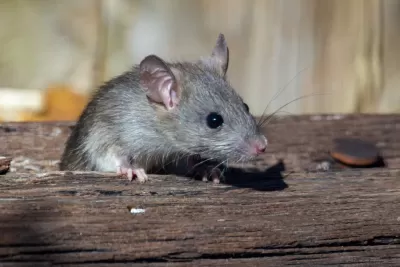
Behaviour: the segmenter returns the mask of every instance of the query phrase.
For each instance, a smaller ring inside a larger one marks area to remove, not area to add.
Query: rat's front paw
[[[220,164],[214,164],[207,161],[202,161],[199,157],[195,156],[191,156],[188,160],[187,164],[190,171],[195,177],[200,177],[203,181],[207,182],[207,181],[211,180],[215,183],[220,183],[220,180],[223,179],[223,175],[221,170],[219,169]]]
[[[132,181],[134,177],[141,183],[142,183],[148,180],[148,177],[146,172],[143,168],[139,168],[133,167],[134,165],[132,161],[127,157],[118,157],[116,161],[117,174],[122,176],[126,176],[129,180],[130,181]]]
[[[117,167],[117,174],[123,176],[128,176],[126,177],[130,180],[128,181],[132,181],[135,176],[139,182],[142,183],[148,180],[148,178],[147,174],[144,169],[140,168],[129,168],[118,166]]]
[[[216,184],[220,183],[221,179],[223,179],[223,175],[221,171],[218,167],[214,166],[202,166],[198,172],[197,170],[197,174],[201,177],[204,182],[209,182],[207,181],[211,180]]]

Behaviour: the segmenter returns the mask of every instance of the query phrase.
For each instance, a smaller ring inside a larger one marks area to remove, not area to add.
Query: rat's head
[[[160,125],[160,129],[168,140],[185,152],[197,154],[204,158],[211,158],[219,160],[244,161],[251,159],[265,151],[267,144],[267,140],[260,130],[255,120],[249,111],[249,107],[243,100],[232,88],[226,79],[229,59],[229,51],[223,35],[220,34],[211,55],[195,63],[167,63],[158,57],[153,55],[147,57],[140,63],[140,79],[142,87],[146,91],[149,103],[156,111]]]

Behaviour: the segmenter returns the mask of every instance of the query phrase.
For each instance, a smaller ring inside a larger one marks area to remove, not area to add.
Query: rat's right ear
[[[229,61],[229,51],[225,37],[222,33],[220,33],[210,56],[205,59],[202,60],[203,62],[204,63],[218,71],[219,74],[223,77],[225,77],[228,69]]]
[[[178,82],[176,77],[173,72],[162,59],[154,55],[150,55],[144,58],[140,64],[140,82],[145,90],[148,97],[151,101],[159,104],[163,104],[167,110],[171,110],[179,104],[179,97],[180,95]]]

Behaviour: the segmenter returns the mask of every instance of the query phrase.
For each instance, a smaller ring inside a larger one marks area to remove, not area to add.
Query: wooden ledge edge
[[[386,178],[393,177],[400,179],[400,168],[366,168],[364,169],[360,168],[358,169],[348,169],[340,171],[282,171],[281,174],[280,179],[287,180],[285,179],[294,180],[316,180],[325,179],[329,180],[334,179],[355,181],[354,180],[376,177],[378,180],[381,176]],[[123,179],[116,173],[109,173],[93,171],[51,171],[47,172],[40,172],[36,173],[24,172],[8,172],[7,175],[2,175],[2,179],[6,178],[8,180],[17,179],[21,181],[20,179],[28,179],[32,178],[41,179],[48,179],[64,177],[71,177],[82,178],[82,176],[105,178],[115,178],[117,177]],[[179,180],[186,179],[194,180],[195,179],[172,174],[150,174],[150,178],[158,180],[158,179],[165,180],[166,177],[173,177]],[[0,166],[2,166],[3,161],[5,166],[10,166],[11,158],[0,158]],[[264,181],[277,179],[275,177],[265,177]]]

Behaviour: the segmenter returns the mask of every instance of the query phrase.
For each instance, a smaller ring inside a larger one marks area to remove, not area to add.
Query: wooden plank
[[[146,184],[130,183],[124,179],[96,174],[50,174],[46,176],[26,174],[7,174],[0,181],[0,208],[2,212],[0,219],[0,261],[15,266],[26,262],[39,266],[59,265],[64,266],[126,266],[134,263],[138,266],[369,266],[397,266],[400,262],[400,169],[380,170],[357,170],[327,173],[297,173],[288,175],[284,180],[280,175],[257,174],[263,178],[255,179],[244,176],[242,183],[216,185],[173,176],[152,176],[151,182]],[[127,206],[144,209],[145,213],[131,214]]]
[[[253,165],[253,170],[247,172],[237,169],[228,170],[225,184],[216,185],[174,176],[151,176],[152,180],[145,184],[131,183],[115,176],[95,173],[47,172],[58,169],[56,163],[73,123],[5,123],[0,125],[0,155],[12,157],[11,172],[0,176],[0,266],[130,266],[274,266],[400,266],[400,140],[398,136],[400,125],[400,115],[323,115],[317,116],[292,116],[271,122],[265,128],[270,144],[268,154]],[[342,136],[359,137],[377,144],[386,163],[384,168],[362,169],[334,168],[327,172],[316,172],[317,165],[328,158],[329,149],[333,139]],[[142,208],[144,213],[132,214],[127,207]]]
[[[399,137],[400,125],[400,115],[334,115],[292,116],[274,118],[266,125],[264,129],[269,141],[269,145],[265,156],[255,163],[259,167],[274,165],[281,159],[285,162],[285,169],[296,171],[315,170],[321,159],[327,158],[333,139],[339,137],[357,137],[375,143],[381,151],[387,167],[392,168],[400,168],[400,141]],[[56,170],[57,166],[54,163],[61,155],[65,141],[74,123],[62,122],[58,123],[6,123],[0,124],[0,156],[18,157],[19,162],[29,161],[30,169],[40,165],[39,169]],[[27,171],[20,163],[14,170]]]

